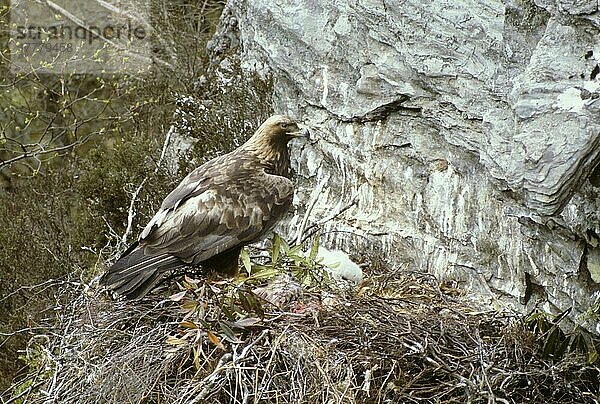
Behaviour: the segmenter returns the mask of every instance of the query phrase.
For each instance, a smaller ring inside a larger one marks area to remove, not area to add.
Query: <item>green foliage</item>
[[[179,120],[178,130],[182,133],[196,139],[193,155],[203,161],[232,150],[242,144],[264,120],[272,114],[271,96],[272,92],[272,82],[261,80],[256,74],[243,72],[237,60],[232,60],[226,72],[219,69],[207,71],[197,82],[197,87],[192,93],[194,98],[178,102],[177,116]],[[230,78],[225,81],[224,74]]]
[[[45,282],[51,278],[63,278],[69,273],[78,271],[85,266],[93,266],[97,258],[92,254],[82,249],[93,235],[92,230],[86,223],[77,219],[75,212],[79,211],[77,190],[73,187],[73,176],[65,176],[60,169],[50,168],[43,173],[27,181],[17,183],[11,194],[0,195],[0,288],[0,332],[7,335],[0,338],[0,345],[4,348],[0,352],[0,380],[10,381],[8,369],[16,363],[16,352],[31,334],[25,333],[10,335],[14,330],[34,327],[38,326],[38,318],[47,314],[48,301],[53,301],[53,290]],[[41,285],[36,289],[32,285]]]
[[[279,274],[285,273],[289,273],[293,275],[303,287],[324,286],[328,284],[329,278],[327,273],[317,257],[319,238],[316,236],[309,252],[305,253],[302,249],[302,245],[297,245],[291,246],[282,238],[278,234],[274,234],[269,252],[270,260],[264,264],[252,263],[249,277],[239,279],[240,282],[246,283],[260,280],[269,279]]]
[[[243,266],[245,270],[248,275],[251,275],[251,263],[249,255],[247,249],[242,249],[241,254],[240,252],[240,257],[242,261]]]
[[[134,233],[147,222],[149,218],[157,208],[177,177],[164,170],[159,170],[154,174],[156,166],[154,161],[149,162],[148,155],[157,159],[160,152],[155,142],[138,134],[124,136],[121,140],[113,142],[112,148],[100,147],[93,150],[82,160],[77,188],[82,198],[85,209],[82,219],[86,218],[97,225],[96,231],[97,237],[93,244],[96,246],[105,245],[111,238],[124,233],[128,218],[130,202],[137,187],[149,176],[138,196],[134,208],[137,213],[134,219]],[[108,225],[117,234],[109,234]]]
[[[179,301],[186,320],[180,322],[180,336],[172,336],[167,339],[167,343],[177,348],[179,346],[185,346],[190,341],[203,341],[212,344],[223,350],[227,350],[225,344],[238,343],[250,332],[261,326],[261,320],[265,315],[260,299],[251,291],[244,286],[240,287],[232,286],[228,281],[202,281],[186,277],[182,284],[184,290],[172,296],[172,300]],[[199,367],[197,354],[193,362]]]
[[[589,333],[577,326],[568,331],[561,329],[561,323],[570,311],[570,309],[558,315],[554,316],[538,309],[536,309],[529,314],[524,319],[525,326],[535,336],[539,350],[539,355],[544,359],[559,360],[570,354],[577,354],[583,356],[588,364],[593,364],[600,365],[600,359],[598,355],[600,348],[600,340],[590,335]]]
[[[241,253],[242,266],[246,269],[232,282],[225,280],[211,280],[201,281],[185,276],[182,286],[183,290],[170,298],[180,303],[186,320],[180,323],[182,336],[170,337],[168,343],[174,346],[185,346],[189,340],[208,342],[223,350],[227,350],[226,343],[238,343],[246,337],[248,333],[265,327],[265,317],[271,315],[267,311],[261,298],[255,295],[252,290],[258,286],[264,286],[266,282],[282,274],[292,274],[294,278],[306,288],[321,286],[328,280],[322,265],[316,261],[316,252],[318,248],[318,238],[315,238],[311,251],[307,254],[303,253],[300,245],[290,247],[278,234],[274,234],[267,262],[260,264],[251,262],[247,249]]]
[[[31,371],[36,371],[36,378],[27,378],[14,385],[12,394],[16,404],[26,404],[28,401],[27,393],[34,387],[35,380],[47,380],[51,378],[53,374],[52,370],[45,367],[45,354],[41,345],[34,343],[35,344],[30,344],[23,355],[19,356],[20,361]]]

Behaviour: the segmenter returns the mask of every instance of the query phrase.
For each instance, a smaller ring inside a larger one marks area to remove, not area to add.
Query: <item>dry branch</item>
[[[346,403],[466,403],[597,403],[599,368],[574,355],[553,361],[541,359],[536,353],[535,337],[513,316],[480,307],[462,295],[460,290],[439,283],[430,275],[390,273],[369,278],[355,293],[336,292],[325,286],[305,290],[302,298],[281,309],[269,308],[257,327],[237,332],[234,340],[215,330],[223,348],[216,347],[196,319],[200,310],[211,318],[223,312],[227,298],[224,282],[207,283],[187,278],[188,286],[200,291],[177,296],[176,301],[155,296],[140,303],[113,302],[98,294],[75,294],[70,306],[60,314],[46,344],[32,343],[29,354],[41,356],[46,374],[32,374],[28,402],[95,403],[169,402],[174,403],[250,403],[254,402],[303,403],[327,402]]]

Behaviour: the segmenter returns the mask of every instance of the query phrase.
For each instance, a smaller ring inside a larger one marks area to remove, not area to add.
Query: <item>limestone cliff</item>
[[[303,207],[315,200],[310,221],[336,216],[325,223],[324,238],[349,252],[364,248],[384,252],[392,264],[410,260],[414,268],[429,271],[443,278],[463,281],[467,289],[523,311],[538,303],[556,313],[572,308],[570,318],[599,333],[597,313],[600,299],[599,197],[600,127],[600,15],[597,1],[540,0],[536,1],[489,1],[301,0],[297,1],[231,0],[226,7],[219,33],[211,45],[214,53],[233,47],[239,49],[244,67],[274,77],[276,111],[292,114],[313,127],[315,142],[297,147],[295,167],[300,179],[298,199]]]

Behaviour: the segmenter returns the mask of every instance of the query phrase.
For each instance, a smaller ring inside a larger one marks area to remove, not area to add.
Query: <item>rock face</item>
[[[221,31],[211,45],[214,52],[238,45],[244,67],[274,77],[276,111],[294,115],[311,126],[316,140],[309,145],[297,146],[295,167],[300,179],[298,199],[302,206],[313,206],[308,223],[321,222],[327,242],[347,251],[368,250],[383,252],[392,264],[408,261],[412,268],[431,272],[442,278],[462,281],[472,291],[524,311],[537,304],[555,313],[571,309],[570,318],[597,333],[600,296],[600,167],[600,37],[600,15],[597,2],[556,0],[490,1],[302,0],[298,1],[230,0],[222,19]]]

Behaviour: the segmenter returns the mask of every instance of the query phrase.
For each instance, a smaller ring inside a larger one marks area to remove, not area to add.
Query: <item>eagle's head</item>
[[[273,145],[276,144],[287,144],[288,141],[296,137],[308,137],[308,129],[301,129],[297,123],[294,120],[287,116],[279,115],[273,115],[264,122],[258,129],[253,137],[257,137],[262,141]]]
[[[264,122],[255,133],[240,149],[251,152],[254,155],[266,166],[270,167],[268,171],[284,176],[288,176],[289,157],[287,147],[287,143],[292,139],[298,137],[309,138],[309,133],[306,128],[302,129],[294,120],[289,117],[281,115],[273,115]]]

